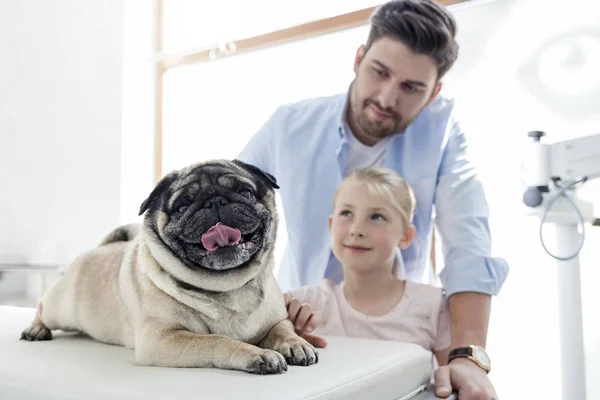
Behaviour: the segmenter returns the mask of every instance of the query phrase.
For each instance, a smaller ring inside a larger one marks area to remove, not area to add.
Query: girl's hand
[[[299,335],[306,339],[311,344],[316,347],[324,348],[327,344],[326,340],[322,337],[311,334],[311,332],[315,330],[321,318],[320,313],[313,310],[312,306],[307,303],[301,303],[300,300],[288,292],[284,294],[285,305],[288,312],[288,318],[294,325],[295,329]]]

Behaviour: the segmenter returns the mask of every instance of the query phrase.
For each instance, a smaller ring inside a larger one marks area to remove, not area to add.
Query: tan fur
[[[251,265],[217,277],[205,271],[188,268],[167,249],[153,230],[144,225],[131,242],[117,241],[109,235],[99,247],[83,254],[71,264],[60,281],[47,292],[40,301],[37,314],[30,327],[23,332],[22,338],[29,340],[51,340],[51,330],[80,331],[99,341],[134,348],[136,364],[169,367],[212,367],[241,370],[254,373],[280,373],[287,370],[287,364],[309,365],[318,361],[318,355],[314,348],[295,333],[292,325],[288,320],[282,294],[273,275],[273,259],[272,248],[276,223],[275,218],[269,236],[270,249]],[[137,232],[137,227],[129,226],[130,232]]]

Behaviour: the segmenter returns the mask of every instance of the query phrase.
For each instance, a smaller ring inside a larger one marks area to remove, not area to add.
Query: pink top
[[[404,293],[401,300],[393,310],[382,316],[369,316],[356,310],[347,302],[343,292],[343,281],[339,286],[325,278],[318,286],[306,286],[292,290],[291,293],[303,303],[311,304],[314,311],[322,312],[322,319],[314,333],[322,335],[356,337],[416,343],[429,351],[436,351],[445,349],[450,346],[450,326],[449,311],[440,288],[406,280]]]

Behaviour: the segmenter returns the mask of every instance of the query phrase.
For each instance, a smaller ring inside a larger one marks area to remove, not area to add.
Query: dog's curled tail
[[[123,242],[130,241],[138,235],[141,229],[141,225],[138,223],[134,223],[130,224],[124,225],[117,228],[111,232],[101,241],[100,246],[112,243],[119,242]]]

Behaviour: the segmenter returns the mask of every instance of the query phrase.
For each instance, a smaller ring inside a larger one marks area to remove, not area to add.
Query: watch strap
[[[472,355],[472,348],[470,347],[460,347],[452,350],[449,354],[448,358],[448,362],[456,358],[463,357],[468,357]]]
[[[474,355],[475,348],[472,345],[467,347],[461,347],[453,349],[449,354],[448,359],[449,364],[453,359],[460,358],[467,358],[472,361],[481,368],[488,373],[491,371],[489,365],[483,365],[478,361]]]

